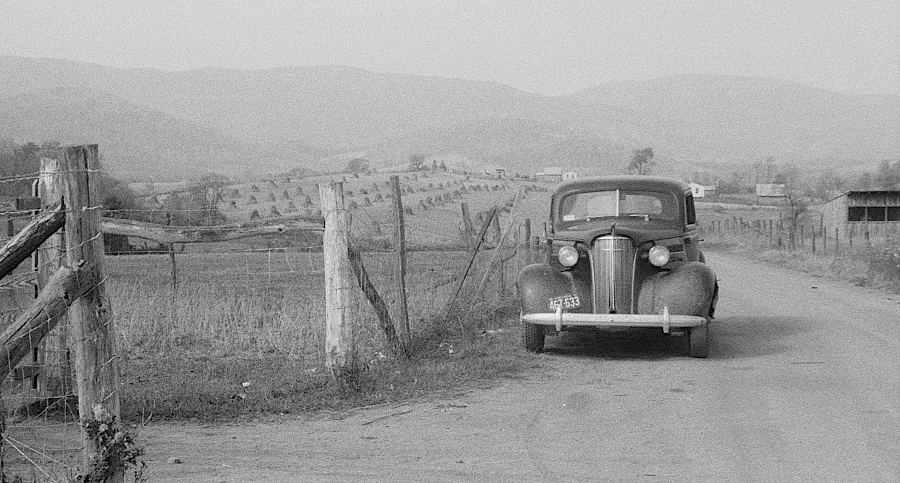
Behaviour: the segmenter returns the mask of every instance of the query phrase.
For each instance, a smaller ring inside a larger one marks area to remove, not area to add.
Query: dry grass
[[[472,217],[491,206],[504,204],[516,197],[516,184],[433,173],[401,180],[414,193],[404,194],[404,204],[415,212],[406,218],[407,238],[412,248],[445,247],[444,251],[410,251],[407,278],[413,357],[408,361],[395,359],[388,351],[374,312],[358,290],[351,311],[357,331],[359,358],[365,369],[351,385],[334,385],[324,370],[324,295],[321,253],[295,248],[271,250],[279,241],[262,239],[221,246],[203,245],[177,257],[179,286],[173,297],[170,260],[164,255],[107,257],[108,288],[119,329],[124,388],[122,392],[124,412],[131,420],[153,412],[157,418],[221,418],[250,413],[294,413],[320,409],[337,409],[399,399],[454,388],[461,384],[492,379],[531,364],[532,359],[519,349],[513,284],[520,265],[513,257],[484,277],[494,253],[482,252],[454,310],[445,315],[446,303],[467,260],[465,250],[459,249],[462,223],[459,201],[468,202]],[[389,199],[362,208],[363,197],[386,193],[387,174],[346,179],[347,199],[361,205],[354,211],[352,232],[358,247],[374,250],[388,247],[391,225]],[[365,251],[364,264],[395,320],[399,320],[396,258],[391,252]],[[533,218],[533,235],[540,235],[548,204],[546,191],[529,191],[515,212],[517,228],[525,218]],[[310,178],[278,184],[277,191],[287,190],[297,200],[298,186],[317,205],[316,183],[326,179]],[[423,210],[418,201],[462,188],[467,187],[462,199]],[[228,215],[240,218],[250,207],[241,201],[239,211]],[[251,193],[249,184],[237,187],[244,199]],[[512,219],[512,213],[503,212],[501,227]],[[260,185],[260,193],[275,192],[273,187]]]
[[[822,253],[820,243],[818,253],[812,253],[809,243],[794,250],[784,249],[773,249],[765,238],[726,233],[714,235],[707,235],[703,249],[729,252],[781,266],[813,274],[847,281],[855,285],[874,287],[900,294],[900,238],[895,236],[873,241],[871,245],[855,245],[851,251],[844,240],[839,255],[835,256],[832,245],[827,253]]]
[[[477,381],[497,377],[528,364],[513,335],[517,312],[511,287],[517,267],[509,262],[505,266],[507,291],[496,290],[498,278],[491,278],[486,292],[473,293],[483,274],[477,271],[451,318],[444,320],[442,314],[456,276],[465,262],[465,252],[410,252],[408,280],[413,357],[410,361],[397,360],[388,353],[374,313],[360,293],[355,295],[353,313],[361,363],[367,368],[349,385],[334,385],[324,370],[324,292],[321,253],[266,251],[229,253],[187,253],[178,255],[179,289],[173,299],[170,262],[166,255],[107,257],[108,289],[118,326],[122,368],[124,415],[133,420],[151,413],[157,418],[189,418],[216,419],[248,414],[295,413],[321,409],[332,410],[399,399],[452,388],[465,381]],[[394,254],[368,251],[363,258],[374,282],[397,318]],[[481,254],[478,266],[485,267],[490,253]]]

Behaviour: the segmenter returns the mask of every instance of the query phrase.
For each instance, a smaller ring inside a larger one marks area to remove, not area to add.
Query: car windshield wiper
[[[604,218],[610,218],[615,216],[616,215],[608,214],[605,214],[601,215],[589,215],[579,219],[578,221],[585,221],[587,222],[596,220]]]

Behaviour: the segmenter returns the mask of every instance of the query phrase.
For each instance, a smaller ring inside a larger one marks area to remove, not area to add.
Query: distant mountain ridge
[[[818,165],[871,162],[900,155],[900,96],[850,96],[774,79],[694,75],[601,85],[566,96],[549,97],[525,92],[498,83],[425,76],[375,73],[351,67],[329,66],[242,70],[210,68],[179,72],[150,69],[122,69],[72,61],[0,57],[0,136],[39,142],[50,138],[64,142],[99,142],[107,165],[112,171],[132,177],[176,179],[218,170],[233,175],[262,175],[298,167],[340,169],[322,161],[342,152],[365,151],[376,165],[401,165],[412,153],[462,155],[475,163],[506,166],[515,171],[532,172],[547,166],[565,166],[585,172],[608,172],[623,168],[633,148],[652,146],[661,166],[686,166],[749,162],[769,156],[788,161]]]
[[[854,160],[890,158],[900,153],[900,96],[849,96],[782,80],[728,76],[692,75],[668,77],[639,82],[624,82],[601,85],[572,94],[571,98],[589,105],[622,105],[641,113],[651,121],[643,124],[649,145],[667,145],[674,151],[703,158],[714,155],[723,160],[738,161],[747,157],[742,154],[750,150],[759,152],[759,156],[773,156],[787,160],[809,161],[816,158]]]

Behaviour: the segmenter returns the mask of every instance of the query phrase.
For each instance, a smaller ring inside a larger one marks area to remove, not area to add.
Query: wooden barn
[[[849,191],[841,194],[824,204],[822,209],[824,225],[833,227],[874,224],[881,224],[900,225],[900,191],[892,190],[869,190]]]

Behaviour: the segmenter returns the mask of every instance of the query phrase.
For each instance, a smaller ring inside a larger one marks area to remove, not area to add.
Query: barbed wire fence
[[[0,395],[6,403],[12,403],[13,417],[6,425],[7,407],[2,412],[3,431],[0,452],[0,474],[4,479],[11,474],[37,481],[66,481],[79,475],[90,477],[124,475],[124,466],[111,462],[110,457],[128,459],[135,455],[133,441],[121,424],[115,328],[106,293],[99,205],[96,191],[88,178],[97,172],[98,150],[96,145],[65,147],[59,160],[42,160],[42,172],[33,183],[31,197],[16,199],[11,217],[12,223],[0,255],[0,280],[12,272],[17,272],[3,288],[3,307],[19,312],[7,319],[2,336],[0,367],[4,377]],[[23,177],[17,176],[0,182],[20,183]],[[20,220],[25,211],[32,215],[32,220]],[[29,221],[17,232],[16,221]],[[65,227],[65,237],[58,235]]]
[[[276,356],[304,375],[323,371],[325,336],[323,248],[320,235],[290,228],[278,233],[283,220],[315,217],[321,208],[314,189],[284,182],[279,201],[283,206],[261,217],[250,202],[223,204],[227,221],[240,220],[236,229],[247,229],[246,220],[274,231],[219,241],[214,237],[178,242],[108,233],[108,227],[132,219],[186,233],[204,223],[215,229],[222,220],[209,209],[163,207],[107,213],[103,220],[107,253],[102,260],[105,275],[97,284],[115,323],[116,359],[122,363],[116,393],[142,408],[137,423],[152,416],[159,406],[136,389],[153,385],[157,376],[144,370],[156,361],[171,357],[259,359]],[[444,337],[460,332],[467,335],[501,326],[504,314],[498,309],[510,303],[516,274],[522,265],[536,259],[537,228],[531,233],[517,207],[524,193],[503,183],[459,178],[439,184],[414,173],[401,176],[407,263],[402,278],[394,233],[398,222],[389,205],[394,195],[387,193],[388,183],[346,188],[352,240],[397,329],[403,333],[403,319],[408,317],[412,338]],[[78,381],[73,379],[73,324],[65,318],[41,343],[29,348],[30,356],[9,373],[0,389],[9,417],[4,432],[3,470],[36,481],[65,481],[84,466],[78,403]],[[42,273],[48,273],[69,261],[64,238],[57,233],[42,246],[35,261],[0,279],[0,316],[5,327],[29,307]],[[354,291],[349,309],[357,332],[357,348],[363,365],[391,356],[379,315],[362,290]],[[4,245],[40,212],[30,206],[3,212],[8,221]],[[470,215],[466,198],[475,192],[490,200]],[[19,184],[41,180],[41,173],[0,180]],[[453,350],[452,346],[428,339],[434,350]],[[400,278],[406,279],[406,304],[402,304]],[[165,397],[190,397],[191,385],[185,383],[185,393]],[[189,220],[194,226],[177,226],[176,220]],[[223,201],[235,192],[226,188]],[[190,378],[186,373],[169,376]]]

